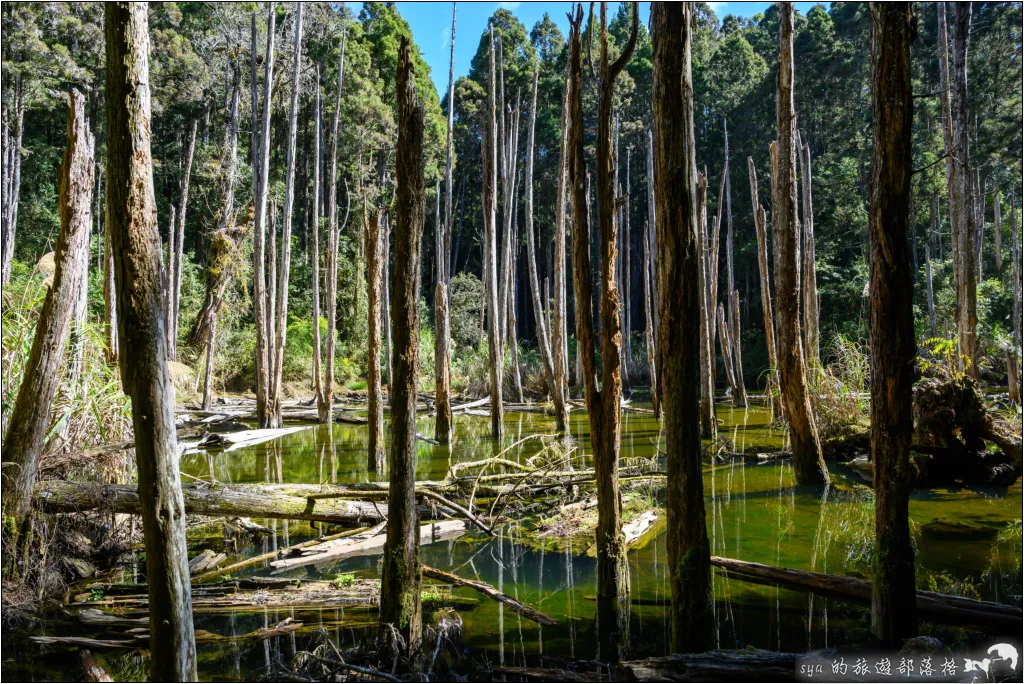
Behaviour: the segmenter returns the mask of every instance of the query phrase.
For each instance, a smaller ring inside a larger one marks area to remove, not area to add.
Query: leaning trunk
[[[166,304],[161,286],[160,239],[155,221],[156,211],[150,143],[149,37],[146,3],[106,4],[107,129],[107,216],[114,257],[121,354],[120,372],[124,391],[131,397],[136,457],[146,557],[150,626],[151,679],[155,681],[196,681],[197,672],[184,513],[174,415],[174,394],[169,375],[164,320]]]
[[[72,90],[69,98],[67,143],[59,171],[59,200],[60,230],[54,256],[55,269],[51,286],[38,319],[30,353],[4,440],[3,498],[5,517],[12,517],[15,533],[23,544],[27,541],[25,525],[30,511],[32,492],[50,418],[51,403],[57,388],[60,364],[88,267],[88,254],[91,225],[91,199],[94,169],[94,141],[86,123],[84,96],[76,90]]]
[[[780,3],[780,46],[777,101],[778,160],[779,174],[772,180],[778,184],[778,208],[775,212],[775,232],[776,300],[778,307],[777,340],[780,382],[787,420],[789,424],[795,472],[800,485],[829,482],[829,475],[824,462],[806,380],[804,353],[799,324],[799,282],[797,258],[798,240],[793,51],[793,3]]]

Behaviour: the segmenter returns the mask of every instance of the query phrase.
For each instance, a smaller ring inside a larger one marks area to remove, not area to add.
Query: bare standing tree
[[[4,440],[2,489],[5,515],[11,516],[14,528],[14,546],[20,550],[30,543],[29,518],[33,489],[37,476],[38,466],[51,416],[51,405],[58,385],[60,364],[88,268],[94,164],[94,139],[86,123],[84,96],[77,89],[70,92],[67,120],[67,143],[58,173],[60,229],[54,255],[55,268],[52,282],[37,322],[29,356]]]
[[[768,261],[766,213],[759,201],[759,195],[756,171],[752,157],[748,157],[748,169],[751,191],[751,204],[754,210],[755,228],[757,240],[758,260],[763,317],[769,366],[769,376],[773,379],[767,390],[770,395],[770,405],[774,415],[780,408],[778,399],[771,390],[777,376],[777,360],[769,269]],[[772,158],[776,157],[773,151]]]
[[[597,594],[598,654],[604,661],[613,662],[621,658],[624,642],[621,599],[629,594],[628,571],[625,559],[618,474],[620,440],[621,358],[620,300],[615,278],[617,233],[613,171],[611,115],[615,79],[632,56],[638,31],[638,4],[633,2],[630,36],[619,57],[612,63],[609,58],[605,3],[601,4],[600,26],[596,25],[591,10],[588,33],[600,30],[599,45],[597,140],[597,195],[600,227],[601,336],[602,380],[598,387],[595,355],[589,239],[590,223],[583,141],[582,76],[582,5],[570,19],[571,93],[570,97],[569,158],[573,203],[573,241],[577,336],[583,368],[583,386],[590,423],[597,482],[598,516],[596,539],[598,549]]]
[[[454,115],[455,97],[454,64],[456,21],[456,4],[453,2],[448,93],[448,115],[445,181],[445,207],[444,222],[439,232],[437,243],[437,266],[438,276],[435,291],[435,405],[436,411],[434,437],[441,445],[450,443],[452,435],[451,390],[451,334],[449,301],[451,258],[452,206],[454,146]]]
[[[112,3],[105,6],[106,56],[107,214],[118,300],[121,380],[125,391],[131,398],[136,457],[146,557],[152,681],[197,681],[197,671],[184,515],[174,415],[174,391],[169,377],[165,326],[166,305],[160,267],[160,239],[157,227],[150,139],[149,37],[147,3]]]
[[[909,207],[913,161],[912,142],[913,109],[910,47],[917,31],[913,6],[903,3],[872,3],[869,14],[871,45],[874,140],[871,170],[871,201],[869,221],[871,252],[871,284],[870,341],[872,366],[870,447],[875,495],[875,546],[872,591],[872,633],[884,643],[899,643],[917,635],[915,558],[908,517],[909,493],[913,475],[909,448],[914,428],[913,407],[914,362],[916,349],[913,315],[913,281],[908,244]]]
[[[814,370],[820,365],[819,341],[819,320],[813,211],[811,154],[809,141],[804,141],[798,130],[797,135],[797,152],[801,174],[803,217],[802,234],[803,238],[802,263],[797,266],[802,269],[803,327],[807,363]]]
[[[792,446],[794,467],[799,484],[828,483],[829,477],[823,458],[807,386],[804,353],[799,324],[799,300],[797,203],[793,49],[793,6],[791,2],[780,2],[779,6],[780,26],[780,46],[777,97],[778,172],[772,179],[778,185],[774,232],[776,302],[778,307],[778,318],[776,326],[780,382]]]
[[[423,169],[424,109],[417,99],[409,38],[402,35],[397,72],[398,138],[396,161],[396,233],[394,278],[395,298],[391,312],[394,340],[393,360],[395,381],[391,393],[392,421],[392,443],[389,468],[390,477],[387,536],[384,550],[381,588],[379,645],[384,659],[400,650],[414,655],[420,648],[422,617],[420,597],[419,528],[415,497],[416,418],[420,276],[420,245],[423,231],[425,195]],[[405,648],[399,649],[395,634],[401,636]]]
[[[567,167],[567,132],[569,96],[569,72],[567,63],[563,86],[558,175],[555,210],[555,237],[553,262],[554,296],[554,312],[552,326],[552,341],[553,369],[555,385],[554,398],[556,428],[560,433],[568,429],[568,412],[567,408],[568,392],[567,311],[566,260],[565,244],[566,240],[565,223]]]
[[[711,293],[707,227],[707,175],[698,173],[696,190],[697,194],[698,220],[696,230],[698,261],[698,281],[700,285],[699,347],[700,355],[700,417],[701,433],[704,438],[715,442],[717,437],[717,423],[714,400],[714,379],[715,375],[714,356],[711,332],[714,326],[714,308],[711,302]]]
[[[503,377],[503,334],[501,326],[504,316],[499,306],[498,279],[497,225],[495,203],[498,176],[497,143],[497,127],[495,107],[495,93],[496,87],[493,25],[489,25],[489,73],[486,116],[486,122],[483,132],[485,140],[481,146],[483,154],[483,181],[482,200],[485,234],[484,295],[486,300],[487,338],[490,370],[489,389],[491,400],[491,437],[495,440],[501,440],[504,432],[503,424],[504,416],[502,391]]]
[[[179,325],[179,316],[182,270],[182,263],[184,254],[183,241],[191,172],[194,155],[198,123],[198,119],[193,121],[188,150],[186,152],[184,169],[180,184],[180,195],[177,210],[177,217],[176,226],[172,213],[171,230],[177,232],[171,244],[173,253],[170,263],[169,275],[171,283],[170,292],[169,311],[168,350],[170,360],[176,359],[176,352],[177,336]]]
[[[698,277],[700,254],[697,247],[698,213],[691,63],[691,5],[658,2],[652,5],[653,83],[655,174],[653,180],[657,205],[657,236],[661,251],[657,265],[661,290],[661,344],[672,352],[662,354],[662,377],[668,471],[667,481],[668,546],[671,595],[670,618],[672,652],[703,651],[714,647],[714,637],[710,553],[706,528],[701,464],[700,391],[700,314],[703,286]]]

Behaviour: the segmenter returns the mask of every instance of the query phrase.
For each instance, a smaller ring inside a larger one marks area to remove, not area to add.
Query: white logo
[[[1002,643],[991,646],[986,653],[996,656],[990,662],[1009,661],[1011,669],[1015,672],[1018,664],[1018,653],[1015,647],[1009,644]]]

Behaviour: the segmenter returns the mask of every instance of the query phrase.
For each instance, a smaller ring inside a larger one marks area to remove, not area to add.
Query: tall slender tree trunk
[[[327,327],[322,400],[318,402],[318,417],[321,424],[330,424],[333,420],[333,407],[335,363],[337,336],[337,278],[340,229],[338,215],[337,188],[337,156],[342,94],[344,83],[345,60],[348,29],[342,32],[342,42],[339,58],[338,79],[335,97],[335,105],[332,123],[328,184],[326,191],[326,210],[328,218],[327,245],[327,252],[325,256],[325,302]],[[351,199],[346,183],[346,211],[342,226],[348,222]]]
[[[552,343],[554,386],[553,398],[555,410],[556,428],[559,432],[565,432],[568,428],[568,350],[566,288],[566,231],[565,222],[567,167],[567,137],[569,81],[568,63],[563,83],[558,176],[556,192],[553,267],[554,293],[554,312],[552,324]]]
[[[623,220],[622,224],[623,236],[623,300],[624,322],[623,342],[624,354],[624,368],[628,371],[624,381],[627,394],[630,390],[630,384],[632,357],[631,280],[632,282],[631,247],[630,213],[631,179],[630,174],[631,148],[627,146],[626,179],[626,189],[623,201]]]
[[[485,140],[482,145],[483,155],[483,181],[482,200],[485,229],[485,240],[484,289],[487,307],[486,319],[490,374],[491,418],[491,438],[500,442],[504,433],[503,423],[504,415],[502,392],[503,372],[502,322],[505,317],[499,308],[498,279],[497,225],[495,203],[498,173],[497,147],[497,125],[495,107],[496,86],[493,25],[489,25],[490,40],[489,47],[489,75],[487,101],[487,121],[484,132]]]
[[[391,314],[395,344],[393,354],[395,382],[391,392],[392,437],[387,537],[384,550],[381,589],[379,642],[383,655],[396,651],[395,632],[402,637],[407,654],[419,653],[422,619],[420,597],[419,528],[415,500],[416,424],[420,275],[420,246],[424,223],[423,137],[424,133],[424,109],[417,99],[409,38],[403,35],[399,55],[397,78],[398,120],[398,141],[396,159],[396,202],[397,218],[395,272],[395,299]]]
[[[16,76],[14,86],[14,131],[11,135],[9,158],[5,160],[9,175],[2,219],[3,226],[2,261],[0,268],[0,276],[3,285],[9,284],[15,245],[15,238],[20,190],[22,157],[22,146],[24,126],[25,96],[24,76]]]
[[[872,3],[870,13],[874,138],[870,194],[871,280],[870,342],[872,363],[870,452],[874,466],[875,514],[874,578],[872,584],[872,633],[884,643],[898,643],[917,634],[915,564],[908,517],[909,493],[913,476],[909,448],[913,431],[913,387],[916,350],[913,315],[913,282],[907,238],[913,161],[912,148],[913,112],[910,47],[917,30],[912,5]]]
[[[769,383],[765,391],[770,395],[769,404],[774,415],[780,410],[780,398],[776,396],[773,390],[773,385],[777,385],[777,373],[778,365],[775,341],[775,332],[768,259],[766,213],[759,200],[759,193],[757,175],[752,157],[748,157],[748,169],[751,191],[751,205],[754,211],[755,227],[757,243],[762,309],[769,366]],[[772,158],[777,155],[773,151]]]
[[[1002,250],[1002,238],[1001,233],[1002,229],[1001,216],[1001,199],[999,186],[994,189],[993,212],[993,226],[994,248],[994,254],[996,273],[996,278],[1001,278],[1003,269]]]
[[[656,365],[658,361],[658,339],[660,319],[659,310],[659,287],[656,266],[658,253],[656,239],[656,209],[653,185],[650,181],[654,176],[653,145],[653,133],[649,128],[647,132],[647,179],[648,228],[645,238],[648,242],[651,262],[651,270],[649,277],[651,284],[651,300],[653,327],[652,334],[654,349],[653,355],[649,352],[649,358],[653,358]],[[657,373],[652,373],[651,391],[652,399],[652,407],[656,417],[660,417],[660,407],[661,387],[656,383]],[[712,348],[713,346],[713,331],[712,333]]]
[[[925,246],[926,271],[927,299],[930,333],[933,338],[938,336],[934,296],[932,267],[930,253],[930,240]],[[930,204],[930,236],[937,232],[937,219],[938,195],[934,195]]]
[[[968,122],[967,57],[971,26],[971,2],[957,2],[948,4],[953,13],[951,21],[953,64],[952,76],[953,110],[954,189],[957,201],[952,214],[958,228],[954,234],[955,253],[954,257],[958,265],[957,300],[956,312],[959,353],[958,358],[966,374],[978,379],[978,365],[976,330],[977,326],[977,285],[974,249],[976,218],[971,202],[970,155]]]
[[[723,177],[725,181],[725,204],[727,233],[726,238],[727,282],[726,301],[727,318],[731,343],[728,348],[732,358],[734,373],[733,403],[737,407],[747,407],[747,398],[742,369],[742,356],[738,299],[734,306],[733,299],[736,292],[734,270],[734,235],[731,204],[731,169],[729,161],[728,133],[727,122],[723,118],[724,150],[724,162]],[[722,200],[721,194],[719,200],[720,204]]]
[[[79,91],[71,90],[67,119],[67,142],[58,174],[60,230],[54,256],[55,268],[53,279],[37,322],[31,349],[3,443],[4,474],[2,478],[5,525],[14,528],[17,547],[28,544],[28,521],[38,466],[50,420],[51,404],[57,388],[61,361],[88,270],[94,164],[94,139],[86,124],[85,99]]]
[[[828,483],[829,477],[823,458],[807,386],[804,354],[799,325],[799,304],[797,201],[793,50],[793,5],[789,2],[779,3],[780,29],[780,48],[777,101],[778,157],[779,172],[773,180],[779,184],[777,208],[774,212],[775,228],[776,303],[778,307],[777,342],[780,381],[787,420],[789,424],[795,471],[799,484]]]
[[[184,514],[174,416],[174,395],[169,374],[165,330],[165,303],[160,271],[160,237],[157,229],[150,138],[149,39],[146,3],[112,3],[105,6],[107,84],[107,218],[111,240],[118,301],[121,379],[125,391],[131,398],[139,493],[141,502],[149,599],[151,674],[152,681],[197,681],[197,673]]]
[[[731,353],[732,345],[731,335],[726,316],[725,310],[721,303],[718,303],[717,308],[718,331],[719,347],[728,384],[733,388],[736,386],[735,373],[732,363],[733,357]]]
[[[699,230],[691,69],[692,9],[688,4],[656,3],[652,7],[654,133],[655,137],[655,195],[657,203],[657,234],[661,252],[657,266],[661,290],[661,343],[666,350],[661,368],[664,397],[667,474],[668,555],[671,595],[669,621],[672,652],[694,652],[708,650],[714,646],[714,622],[709,545],[706,528],[701,464],[700,391],[700,314],[703,285],[698,276],[700,254],[695,236]]]
[[[184,170],[180,186],[180,196],[177,211],[177,223],[172,222],[172,230],[176,230],[176,237],[173,243],[175,255],[172,261],[173,269],[170,307],[170,328],[168,332],[169,348],[169,359],[174,360],[177,356],[177,336],[179,325],[179,317],[182,270],[182,262],[184,254],[183,241],[189,188],[198,124],[198,120],[193,120],[189,146],[186,153]]]
[[[241,74],[238,60],[232,60],[233,83],[221,163],[220,194],[220,205],[217,215],[216,233],[210,237],[207,261],[206,291],[203,305],[185,339],[189,345],[199,349],[210,337],[207,327],[213,324],[220,310],[225,292],[233,273],[232,260],[237,259],[237,243],[242,231],[235,227],[234,190],[237,173],[237,147],[239,127],[240,87]]]
[[[700,292],[699,310],[700,314],[699,335],[700,365],[700,421],[702,437],[714,443],[717,438],[717,423],[714,400],[714,379],[715,375],[714,356],[711,340],[711,330],[714,325],[714,309],[711,303],[711,288],[709,280],[708,256],[707,245],[708,240],[707,225],[707,175],[698,173],[696,190],[697,194],[698,220],[696,230],[698,262],[698,280]]]
[[[438,280],[435,295],[435,405],[436,411],[434,437],[441,445],[450,443],[452,435],[451,390],[451,346],[449,296],[452,261],[451,251],[453,171],[454,153],[454,116],[455,96],[454,63],[456,20],[456,3],[453,4],[448,95],[448,120],[446,150],[445,191],[445,208],[444,221],[438,241]]]
[[[385,211],[382,207],[368,215],[364,208],[363,218],[367,268],[368,330],[367,384],[368,400],[368,471],[384,473],[386,465],[384,434],[381,364],[382,287],[384,264],[383,224],[386,220]]]
[[[109,217],[104,206],[104,213],[103,278],[102,288],[104,303],[103,326],[106,361],[110,364],[116,364],[119,359],[117,300],[114,272],[114,258],[111,246],[110,226]]]
[[[319,421],[323,424],[331,424],[333,415],[322,415],[325,402],[325,384],[323,373],[322,341],[320,328],[321,308],[320,302],[321,290],[320,286],[321,270],[320,239],[320,163],[314,161],[312,165],[312,200],[310,208],[312,215],[310,228],[312,271],[311,286],[313,337],[313,365],[314,389]],[[312,159],[319,160],[321,151],[322,112],[320,68],[317,64],[316,71],[315,110]]]
[[[271,93],[272,94],[276,16],[273,3],[268,3],[268,27],[264,79],[263,110],[262,118],[258,113],[258,81],[256,77],[258,58],[256,47],[257,30],[255,12],[252,19],[252,82],[253,92],[252,105],[253,160],[254,233],[253,240],[253,294],[256,325],[256,355],[257,387],[256,391],[257,423],[260,428],[274,427],[273,408],[271,404],[271,374],[273,361],[270,354],[271,322],[266,303],[269,299],[266,269],[266,250],[268,189],[269,173]]]
[[[819,318],[816,271],[812,189],[812,178],[811,155],[809,142],[803,141],[798,130],[797,135],[797,152],[802,179],[802,193],[803,215],[802,235],[803,239],[802,264],[797,265],[803,268],[802,281],[804,340],[808,366],[814,372],[820,365],[819,340]]]
[[[1019,239],[1017,213],[1014,199],[1011,194],[1011,246],[1012,268],[1012,294],[1013,298],[1012,315],[1012,323],[1013,339],[1007,350],[1008,384],[1010,401],[1020,405],[1022,398],[1020,351],[1022,329],[1021,324],[1021,248]]]
[[[653,388],[657,386],[657,375],[656,352],[653,333],[654,324],[653,323],[651,282],[650,243],[646,238],[647,226],[645,221],[645,235],[642,241],[643,261],[643,274],[645,322],[645,341],[646,345],[650,379],[652,400],[652,405],[655,409],[655,419],[660,418],[660,402]],[[701,406],[702,426],[704,421],[704,405]],[[712,401],[711,407],[712,415],[714,415],[714,405]],[[702,388],[706,379],[702,377]],[[717,421],[714,426],[717,435]]]
[[[633,54],[638,27],[638,4],[632,3],[632,23],[630,36],[619,57],[613,62],[609,61],[605,4],[601,5],[600,26],[595,25],[591,11],[589,31],[600,30],[600,64],[598,78],[597,155],[597,193],[600,231],[601,316],[603,320],[601,335],[602,379],[598,388],[591,301],[589,240],[590,228],[583,143],[582,81],[582,5],[571,22],[570,39],[571,81],[569,142],[574,221],[573,234],[577,332],[583,368],[583,385],[590,422],[596,474],[598,509],[596,539],[598,551],[597,606],[598,658],[615,663],[622,655],[626,639],[622,602],[629,593],[628,567],[625,558],[618,473],[621,383],[619,294],[615,278],[617,232],[613,170],[611,115],[615,79]]]
[[[518,198],[517,191],[518,183],[513,183],[513,197],[511,206],[512,220],[512,227],[509,239],[509,254],[507,313],[507,340],[510,351],[511,369],[517,401],[522,404],[525,400],[522,384],[518,340],[517,310],[518,306],[517,268],[518,260],[518,214],[517,210]]]
[[[206,365],[204,379],[204,385],[202,405],[202,410],[207,411],[211,410],[212,404],[213,392],[212,388],[214,368],[216,336],[216,315],[211,311],[207,334]]]

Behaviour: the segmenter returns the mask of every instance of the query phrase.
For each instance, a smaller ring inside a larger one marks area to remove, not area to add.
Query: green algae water
[[[421,562],[472,579],[481,580],[560,621],[555,627],[541,627],[469,589],[455,589],[454,595],[477,601],[474,608],[461,610],[464,653],[478,662],[515,666],[536,664],[540,656],[589,659],[595,657],[595,558],[567,544],[538,543],[531,520],[515,520],[503,525],[495,538],[470,529],[460,538],[421,546]],[[798,487],[789,461],[734,458],[704,467],[708,532],[713,555],[805,570],[869,578],[874,520],[872,496],[854,471],[830,463],[834,483],[828,487]],[[920,588],[1021,605],[1021,483],[1008,488],[968,488],[913,491],[910,505]],[[865,604],[739,580],[714,570],[716,645],[721,648],[758,648],[797,652],[870,643],[870,608]],[[366,427],[341,424],[308,428],[253,447],[217,453],[199,452],[182,457],[182,472],[188,477],[223,483],[361,483],[378,479],[366,470]],[[304,625],[298,632],[255,643],[224,641],[199,646],[200,677],[206,680],[253,680],[305,650],[312,631],[322,627],[341,648],[357,644],[375,631],[375,609],[335,606],[319,609],[271,609],[256,605],[228,614],[196,614],[195,628],[226,636],[242,635],[292,617]],[[664,532],[653,534],[628,552],[631,592],[628,614],[631,658],[666,653],[668,581]],[[489,439],[489,417],[456,416],[454,444],[449,448],[418,441],[417,480],[443,479],[452,463],[487,458],[500,448]],[[732,451],[781,449],[784,437],[771,426],[767,410],[756,407],[745,410],[719,406],[720,434]],[[23,660],[22,654],[39,655],[39,649],[18,638],[4,643],[4,664],[34,680],[76,678],[76,661],[67,655]],[[650,415],[622,413],[622,462],[658,457],[659,425]],[[296,579],[332,579],[340,575],[379,578],[378,554],[292,568],[282,576]],[[264,521],[273,534],[238,550],[237,558],[264,553],[317,536],[321,532],[308,522]],[[554,418],[538,413],[507,412],[503,449],[531,435],[555,435]],[[976,645],[996,637],[967,629],[932,624],[922,618],[921,633],[938,637],[947,645]],[[571,431],[576,448],[569,457],[576,467],[590,464],[589,425],[584,411],[571,413]],[[926,533],[926,524],[937,519],[956,520],[978,530],[978,534],[954,540]],[[114,653],[107,661],[113,671],[130,678],[146,671],[141,655]],[[542,448],[541,440],[526,440],[505,455],[523,462]],[[144,562],[127,564],[124,581],[144,582]],[[271,574],[266,566],[252,566],[233,576]],[[209,540],[196,533],[189,539],[193,555]],[[417,429],[429,435],[433,419],[424,416]],[[655,487],[646,494],[654,505],[660,504]],[[59,628],[49,624],[40,632],[59,633]],[[69,627],[69,634],[81,634],[81,628]]]

